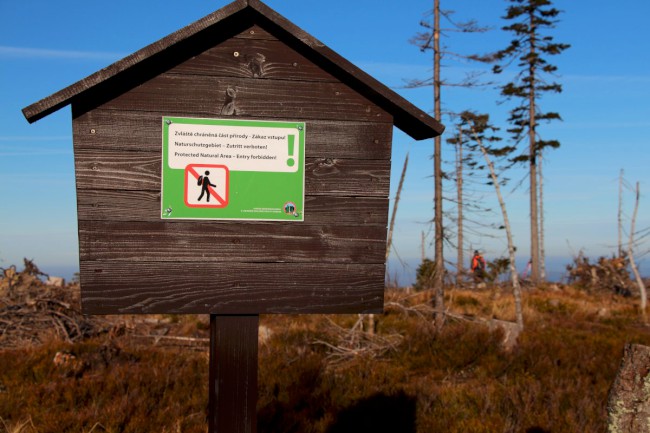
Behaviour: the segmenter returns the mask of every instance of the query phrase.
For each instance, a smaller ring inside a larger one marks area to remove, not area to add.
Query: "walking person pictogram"
[[[222,165],[198,164],[190,164],[185,167],[184,199],[185,205],[190,208],[224,208],[228,206],[229,173],[227,167]]]
[[[210,173],[207,169],[204,176],[200,176],[198,180],[198,185],[202,186],[200,195],[197,200],[200,201],[205,193],[206,195],[206,201],[209,202],[210,200],[210,196],[211,194],[209,190],[209,186],[214,187],[216,187],[216,185],[212,184],[209,179],[208,177]]]

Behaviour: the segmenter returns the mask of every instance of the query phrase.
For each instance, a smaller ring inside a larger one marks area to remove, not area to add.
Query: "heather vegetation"
[[[511,291],[493,284],[482,290],[452,289],[446,291],[447,316],[442,332],[437,332],[432,321],[431,291],[388,290],[385,314],[375,317],[375,331],[369,333],[357,315],[262,316],[260,335],[258,432],[312,432],[335,433],[355,431],[399,432],[602,432],[606,425],[606,400],[626,343],[650,344],[650,332],[639,316],[638,299],[603,288],[586,288],[584,282],[570,286],[550,285],[524,291],[525,330],[514,339],[507,327],[500,326],[516,318]],[[0,432],[206,432],[208,317],[199,316],[125,316],[85,317],[79,313],[79,287],[74,284],[57,287],[43,285],[35,267],[22,272],[5,272],[0,288]]]

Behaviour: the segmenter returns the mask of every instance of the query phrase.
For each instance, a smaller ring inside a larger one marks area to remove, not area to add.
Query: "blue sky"
[[[224,0],[175,2],[159,0],[97,2],[62,0],[56,2],[31,0],[18,2],[0,0],[0,98],[0,252],[0,267],[22,263],[22,257],[32,258],[47,272],[70,272],[78,263],[76,212],[70,107],[30,125],[24,120],[20,109],[67,86],[229,3]],[[613,253],[617,240],[618,176],[622,168],[629,183],[640,182],[642,195],[637,228],[650,227],[650,176],[647,146],[650,129],[650,58],[647,54],[650,29],[645,22],[650,13],[650,3],[645,0],[622,0],[616,3],[579,0],[555,2],[564,12],[554,34],[556,40],[573,46],[552,62],[558,65],[563,94],[543,97],[542,108],[560,112],[563,122],[542,127],[542,137],[560,140],[562,147],[548,154],[544,162],[545,188],[546,252],[556,268],[582,249],[590,258]],[[422,53],[407,41],[416,33],[432,1],[342,1],[268,0],[266,4],[427,112],[432,110],[431,88],[404,89],[405,80],[425,77],[431,72],[431,53]],[[394,236],[396,253],[413,268],[420,255],[420,233],[431,231],[428,222],[432,217],[432,140],[416,142],[397,130],[394,137],[392,194],[393,198],[406,152],[411,155]],[[442,0],[442,8],[455,8],[457,20],[475,19],[495,29],[479,36],[450,34],[446,42],[453,50],[467,53],[492,51],[506,46],[510,36],[499,29],[507,3],[503,0]],[[449,110],[473,109],[490,114],[495,124],[505,129],[508,103],[498,104],[499,96],[492,86],[481,90],[443,89],[443,103]],[[528,254],[528,196],[525,184],[517,189],[507,187],[505,193],[522,269]],[[488,259],[506,254],[505,236],[497,234],[497,238],[475,235],[471,246],[484,250]],[[470,64],[450,63],[443,73],[452,79],[478,67]],[[633,196],[628,190],[623,198],[627,217],[632,214]],[[498,209],[492,193],[487,189],[482,198],[488,206]],[[500,222],[499,213],[476,216],[486,222]],[[445,145],[443,158],[452,160],[454,152]],[[526,172],[519,170],[508,175],[520,181]],[[400,269],[393,255],[389,266],[394,272]],[[640,266],[646,275],[650,264],[647,259]],[[447,257],[454,261],[455,251],[447,250]],[[453,129],[449,119],[443,117],[443,122]],[[642,250],[650,249],[649,240]]]

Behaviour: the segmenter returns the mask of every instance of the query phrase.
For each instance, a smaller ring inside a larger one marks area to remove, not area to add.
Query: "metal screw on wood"
[[[233,53],[234,57],[238,57],[239,56],[239,52],[235,52]]]
[[[91,135],[92,134],[95,134],[96,132],[96,131],[94,128],[90,130]]]

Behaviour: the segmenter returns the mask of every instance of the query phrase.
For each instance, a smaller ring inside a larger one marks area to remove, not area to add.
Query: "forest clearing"
[[[386,290],[384,315],[375,315],[376,332],[367,332],[359,315],[263,315],[260,322],[258,432],[343,432],[364,430],[380,432],[602,432],[607,424],[607,398],[627,343],[650,345],[650,329],[640,319],[637,298],[601,289],[587,289],[577,283],[570,285],[551,284],[523,291],[525,330],[517,336],[506,334],[496,321],[514,322],[515,312],[511,290],[492,285],[484,289],[451,289],[446,291],[447,320],[441,332],[435,332],[430,291]],[[36,266],[3,277],[0,287],[0,429],[3,433],[62,432],[206,432],[209,319],[207,315],[83,316],[80,312],[78,285],[48,286],[43,283]]]

